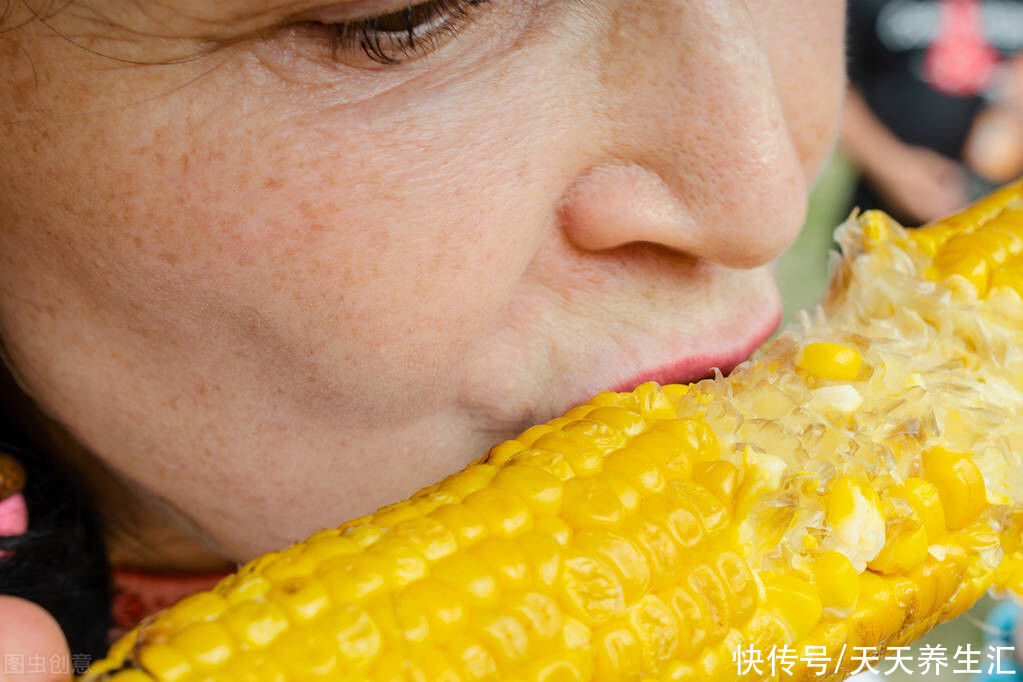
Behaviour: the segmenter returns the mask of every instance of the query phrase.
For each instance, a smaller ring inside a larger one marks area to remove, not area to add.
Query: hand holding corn
[[[630,393],[605,393],[500,445],[463,470],[399,503],[250,562],[216,586],[144,621],[83,675],[86,682],[470,681],[553,682],[737,679],[735,651],[790,646],[797,652],[793,679],[815,679],[801,653],[824,646],[834,662],[842,648],[900,646],[965,610],[988,589],[1023,591],[1023,184],[1006,187],[960,214],[911,232],[876,211],[849,221],[838,233],[844,252],[820,315],[769,344],[729,376],[688,386],[645,384]],[[848,657],[827,679],[840,679],[856,664]]]

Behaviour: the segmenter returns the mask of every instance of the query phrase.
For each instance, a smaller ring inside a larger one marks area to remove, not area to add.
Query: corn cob
[[[245,564],[235,575],[141,623],[83,675],[86,682],[341,681],[568,681],[737,679],[736,650],[791,646],[798,654],[792,678],[818,677],[802,658],[823,646],[832,658],[825,677],[840,680],[854,664],[833,658],[842,648],[902,646],[963,611],[990,588],[1023,594],[1023,187],[1017,183],[940,222],[909,232],[878,211],[852,217],[837,233],[844,255],[835,265],[831,292],[816,315],[761,349],[730,376],[686,385],[643,384],[630,393],[605,393],[496,447],[465,469],[401,502]]]

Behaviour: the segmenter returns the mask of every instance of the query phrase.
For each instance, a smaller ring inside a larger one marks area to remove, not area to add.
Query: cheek
[[[838,0],[795,0],[783,2],[757,0],[750,4],[763,46],[770,60],[774,80],[792,138],[803,164],[808,180],[813,181],[831,150],[836,139],[845,85],[844,29],[845,2]]]
[[[459,364],[498,327],[513,289],[554,222],[553,210],[564,183],[549,156],[549,123],[536,113],[536,100],[548,96],[507,79],[493,78],[463,86],[470,91],[421,98],[413,108],[384,97],[357,107],[285,109],[277,99],[260,102],[261,116],[247,115],[251,100],[210,110],[203,101],[185,100],[165,109],[190,113],[154,123],[153,117],[82,122],[83,130],[63,131],[66,140],[104,139],[102,149],[86,144],[70,152],[80,160],[73,170],[63,169],[61,188],[51,189],[50,205],[75,206],[75,223],[89,225],[89,230],[72,230],[66,218],[53,217],[63,243],[51,246],[65,254],[90,300],[110,299],[109,315],[129,310],[138,318],[121,324],[144,326],[151,337],[171,341],[175,348],[235,348],[252,355],[258,367],[282,367],[281,377],[303,376],[335,411],[339,393],[361,402],[368,386],[419,399],[427,391],[457,390],[452,379]],[[122,131],[118,138],[102,137],[109,129]],[[86,204],[73,196],[92,197]]]

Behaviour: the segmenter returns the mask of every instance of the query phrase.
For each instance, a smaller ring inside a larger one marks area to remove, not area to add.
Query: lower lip
[[[741,340],[740,344],[726,352],[710,354],[700,354],[686,357],[638,375],[612,388],[613,392],[630,392],[643,382],[654,381],[662,385],[684,383],[689,383],[713,376],[713,369],[718,368],[726,375],[736,366],[748,358],[779,326],[781,319],[780,310],[771,319],[770,323],[754,335]]]

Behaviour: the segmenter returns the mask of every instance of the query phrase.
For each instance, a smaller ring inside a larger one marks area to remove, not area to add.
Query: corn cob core
[[[883,214],[869,211],[839,229],[844,258],[836,264],[831,292],[818,315],[766,346],[729,376],[688,386],[645,384],[630,393],[606,393],[491,449],[485,457],[409,499],[250,562],[220,584],[144,621],[83,676],[88,682],[345,680],[536,681],[735,679],[735,649],[791,645],[799,654],[793,677],[815,677],[801,659],[806,652],[903,645],[966,609],[990,587],[1023,592],[1023,204],[1016,184],[943,221],[909,233]],[[848,658],[827,677],[840,679],[854,664]]]

